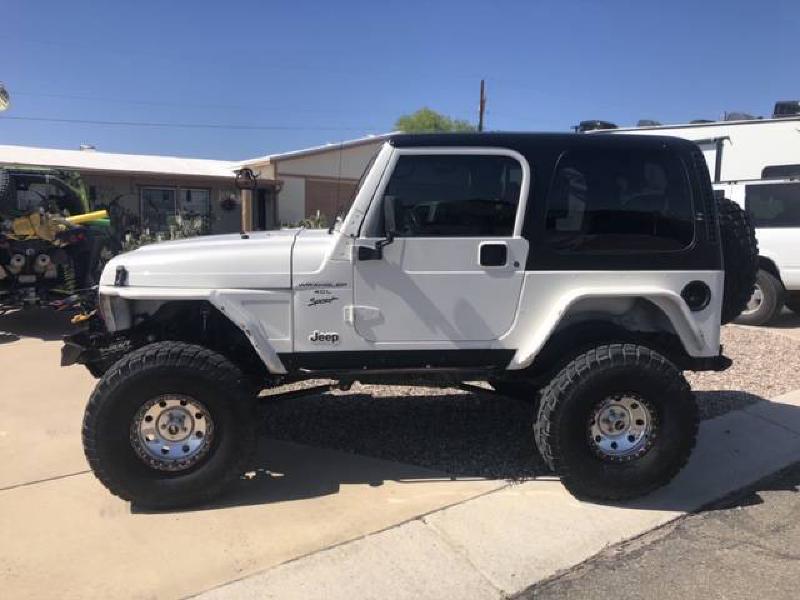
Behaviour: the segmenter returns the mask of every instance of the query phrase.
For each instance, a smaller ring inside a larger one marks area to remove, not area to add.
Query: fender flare
[[[110,286],[100,286],[100,295],[115,296],[127,300],[161,300],[165,301],[182,300],[206,300],[215,307],[243,332],[270,373],[275,374],[286,374],[287,371],[271,341],[275,337],[267,331],[265,324],[244,308],[244,303],[256,300],[263,300],[275,295],[276,292],[253,290],[216,290],[148,288],[130,288]]]
[[[253,314],[244,309],[243,303],[254,298],[265,298],[274,293],[265,291],[235,290],[214,290],[209,293],[208,300],[213,305],[231,320],[246,336],[270,373],[275,374],[286,374],[287,371],[270,340],[271,336],[262,321],[255,318]]]
[[[576,303],[586,299],[618,298],[623,297],[634,299],[640,298],[651,302],[668,318],[687,352],[691,355],[706,353],[707,344],[706,336],[695,321],[697,313],[693,315],[679,294],[671,290],[649,287],[628,289],[622,295],[619,290],[577,290],[562,297],[560,302],[553,308],[541,322],[541,326],[521,344],[508,366],[508,370],[519,370],[529,367],[555,331],[562,320]]]

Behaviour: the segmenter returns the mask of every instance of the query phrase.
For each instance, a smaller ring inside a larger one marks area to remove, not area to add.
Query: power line
[[[74,124],[82,124],[110,126],[192,129],[243,130],[299,131],[364,131],[378,129],[373,127],[324,126],[261,125],[194,123],[179,123],[101,120],[54,118],[18,116],[1,116],[0,121],[7,120],[42,122]]]
[[[291,105],[279,106],[274,106],[255,104],[192,103],[179,101],[134,100],[90,95],[55,93],[15,91],[15,96],[23,96],[45,98],[50,98],[131,105],[176,107],[183,108],[189,107],[194,108],[259,110],[277,111],[282,110],[290,110],[294,112],[329,114],[342,113],[346,112],[346,108],[336,109],[322,109],[300,108]]]

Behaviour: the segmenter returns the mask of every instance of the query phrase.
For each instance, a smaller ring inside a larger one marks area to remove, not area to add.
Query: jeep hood
[[[321,244],[323,234],[330,239],[326,231],[288,229],[268,232],[251,232],[246,239],[239,234],[206,236],[147,245],[133,251],[116,256],[106,265],[101,278],[101,286],[113,286],[118,267],[123,267],[127,273],[127,287],[214,289],[287,289],[291,287],[291,256],[294,245],[308,246],[303,253],[319,254],[321,258],[329,244]]]

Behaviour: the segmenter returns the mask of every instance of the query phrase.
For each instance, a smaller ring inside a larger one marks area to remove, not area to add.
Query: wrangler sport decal
[[[309,298],[308,307],[312,307],[322,305],[329,304],[339,299],[338,297],[334,296],[329,296],[325,297],[313,297]]]
[[[348,286],[346,282],[331,282],[325,281],[319,282],[313,281],[301,282],[303,283],[298,284],[297,288],[339,288]]]
[[[330,290],[324,289],[314,290],[313,295],[308,300],[307,307],[311,307],[330,304],[339,299],[338,297],[334,295]]]

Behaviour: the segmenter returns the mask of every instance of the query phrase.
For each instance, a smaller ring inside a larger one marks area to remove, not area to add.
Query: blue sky
[[[669,122],[718,117],[728,109],[768,115],[775,100],[800,98],[797,76],[800,53],[800,2],[672,0],[668,2],[576,1],[399,1],[257,2],[161,1],[111,2],[0,0],[3,18],[0,77],[12,94],[12,108],[0,116],[0,143],[75,148],[86,142],[108,151],[238,159],[388,131],[399,115],[426,105],[455,117],[476,120],[479,79],[488,80],[487,129],[564,131],[584,118],[602,118],[628,125],[643,117]],[[14,120],[5,117],[246,126],[253,125],[264,129],[216,129],[122,126]]]

